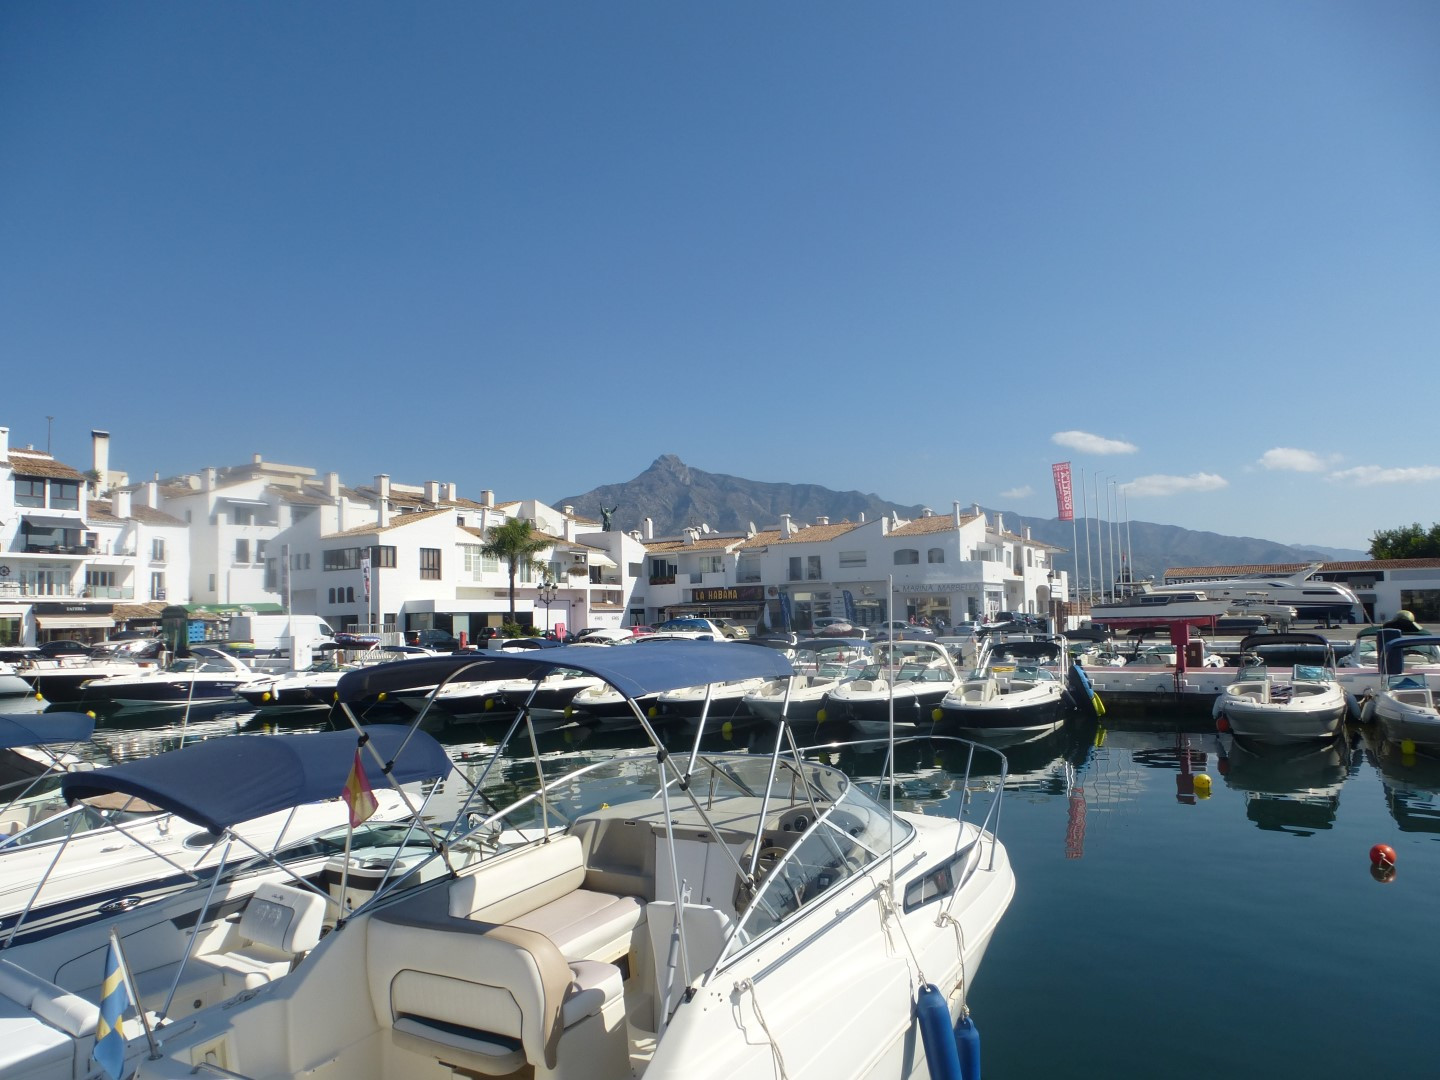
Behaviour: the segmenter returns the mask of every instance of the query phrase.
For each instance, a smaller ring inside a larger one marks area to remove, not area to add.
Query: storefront
[[[72,640],[93,644],[104,640],[115,625],[112,604],[91,604],[80,602],[36,603],[31,607],[36,621],[36,644],[57,640]]]
[[[685,616],[728,619],[752,629],[759,621],[765,597],[764,585],[743,585],[724,587],[698,588],[689,590],[690,600],[683,603],[667,605],[659,613],[661,619]]]

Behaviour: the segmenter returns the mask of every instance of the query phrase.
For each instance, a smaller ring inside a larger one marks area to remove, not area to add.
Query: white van
[[[310,665],[312,651],[324,641],[334,639],[334,630],[318,615],[261,614],[234,616],[230,619],[230,641],[249,642],[257,653],[283,653],[291,656],[292,666],[298,669]]]

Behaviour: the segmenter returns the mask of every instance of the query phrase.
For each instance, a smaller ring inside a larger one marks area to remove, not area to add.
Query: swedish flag
[[[120,1080],[124,1071],[126,1039],[122,1025],[123,1014],[131,1005],[119,944],[112,932],[105,962],[105,973],[101,988],[100,1012],[92,1058],[109,1080]]]

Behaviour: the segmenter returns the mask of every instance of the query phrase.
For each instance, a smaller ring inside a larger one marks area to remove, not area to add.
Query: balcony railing
[[[667,585],[674,584],[676,580],[675,575],[652,576],[648,578],[649,585]]]
[[[93,545],[49,545],[25,544],[23,550],[26,554],[74,555],[92,555],[98,553],[98,548]]]
[[[90,599],[128,600],[134,600],[135,590],[133,586],[92,586],[86,585],[82,591],[82,597]]]

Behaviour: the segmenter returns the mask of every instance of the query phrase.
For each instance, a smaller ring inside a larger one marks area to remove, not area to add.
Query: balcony
[[[651,585],[674,585],[677,578],[673,575],[655,576],[649,577],[648,582]]]
[[[93,555],[98,553],[98,548],[93,545],[48,545],[26,544],[23,548],[24,553],[33,554],[79,556]]]
[[[115,600],[133,600],[135,595],[134,586],[87,586],[83,588],[81,596],[86,599]]]

